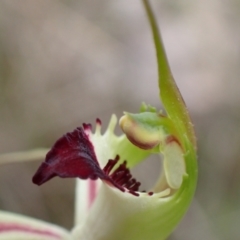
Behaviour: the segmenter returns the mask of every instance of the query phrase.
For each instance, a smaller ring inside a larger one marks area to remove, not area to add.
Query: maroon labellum
[[[83,127],[78,127],[72,132],[66,134],[58,140],[47,154],[45,160],[41,165],[33,177],[33,183],[40,185],[56,176],[63,178],[75,178],[96,180],[98,178],[117,188],[122,191],[128,190],[129,193],[138,196],[137,192],[140,185],[132,176],[129,169],[127,167],[127,162],[125,161],[117,167],[116,167],[120,157],[117,155],[115,159],[110,159],[102,170],[99,164],[94,149],[94,147],[89,138],[88,132],[92,129],[91,124],[83,124]],[[97,124],[101,124],[101,120],[97,119]]]

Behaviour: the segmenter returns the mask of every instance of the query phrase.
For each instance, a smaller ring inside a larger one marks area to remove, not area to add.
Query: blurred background
[[[106,127],[112,112],[120,117],[123,111],[137,112],[142,101],[161,108],[158,97],[156,62],[151,33],[141,2],[137,0],[112,1],[108,0],[41,0],[36,1],[26,0],[0,0],[0,153],[32,149],[38,147],[50,147],[60,136],[85,122],[93,124],[98,116]],[[199,181],[195,198],[188,213],[169,240],[223,240],[227,239],[236,240],[240,238],[239,224],[240,220],[240,123],[239,105],[240,101],[240,43],[240,4],[239,0],[165,1],[154,0],[152,4],[160,25],[167,53],[174,76],[190,111],[196,130],[198,139],[199,171]],[[31,179],[40,162],[3,165],[0,170],[1,191],[0,196],[0,208],[53,222],[70,229],[73,223],[74,180],[62,180],[57,178],[40,187],[33,185]],[[133,172],[147,185],[150,176],[155,174],[156,159],[150,159],[147,163]]]

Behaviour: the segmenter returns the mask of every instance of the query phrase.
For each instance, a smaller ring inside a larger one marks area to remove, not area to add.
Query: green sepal
[[[144,5],[146,10],[151,27],[154,41],[155,45],[158,67],[159,78],[158,82],[160,91],[160,97],[167,113],[174,123],[176,127],[181,135],[182,142],[186,140],[184,136],[188,137],[187,138],[193,145],[196,149],[196,140],[194,131],[189,114],[183,99],[179,90],[172,75],[165,51],[162,41],[160,33],[158,30],[158,26],[151,8],[149,4],[148,0],[143,0]]]

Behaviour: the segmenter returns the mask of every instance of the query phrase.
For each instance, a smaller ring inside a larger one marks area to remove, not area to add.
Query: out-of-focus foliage
[[[121,110],[136,111],[141,100],[154,105],[158,105],[157,70],[153,44],[147,20],[140,1],[81,0],[60,1],[1,0],[0,5],[0,153],[40,147],[48,147],[64,133],[73,129],[84,121],[93,123],[97,116],[107,123],[111,113],[115,112],[120,116]],[[153,1],[160,25],[166,49],[175,78],[191,113],[198,137],[199,171],[199,183],[195,200],[188,214],[170,239],[187,240],[209,239],[213,240],[238,239],[240,234],[239,226],[240,218],[240,153],[239,149],[240,135],[239,127],[240,121],[240,84],[239,80],[240,72],[240,41],[239,37],[240,5],[238,1],[174,1]],[[33,163],[4,165],[0,170],[1,191],[0,196],[0,209],[17,212],[52,221],[67,227],[72,226],[73,198],[73,182],[69,180],[62,181],[57,179],[39,189],[32,185],[31,178],[37,164]],[[147,185],[146,176],[154,175],[155,158],[151,160],[152,166],[134,171]]]

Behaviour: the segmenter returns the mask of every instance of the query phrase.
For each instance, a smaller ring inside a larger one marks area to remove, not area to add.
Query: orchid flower
[[[91,124],[85,124],[66,134],[59,139],[48,152],[44,160],[33,177],[33,183],[40,185],[57,176],[63,178],[77,178],[76,185],[75,225],[70,232],[59,227],[28,218],[0,211],[0,239],[60,239],[93,240],[142,240],[148,239],[155,240],[162,240],[167,238],[180,221],[186,212],[193,197],[197,181],[196,143],[193,127],[186,107],[179,91],[172,76],[154,16],[147,0],[143,1],[152,30],[156,49],[158,65],[160,97],[167,113],[159,112],[155,108],[143,104],[139,113],[134,114],[125,112],[119,121],[120,126],[124,134],[117,136],[114,132],[118,120],[116,116],[112,114],[107,130],[102,134],[101,129],[101,121],[97,118],[94,131]],[[152,154],[163,155],[163,168],[158,180],[152,188],[147,191],[139,191],[140,183],[132,176],[130,169]],[[22,154],[21,158],[37,159],[36,155],[29,157]],[[46,150],[42,150],[39,156]]]

